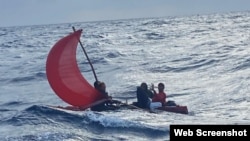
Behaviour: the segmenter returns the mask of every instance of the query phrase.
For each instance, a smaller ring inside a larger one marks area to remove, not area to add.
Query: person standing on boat
[[[112,97],[108,95],[108,93],[106,91],[106,84],[103,82],[97,81],[94,83],[94,87],[102,94],[104,99],[108,99],[107,100],[97,105],[91,107],[91,110],[94,111],[99,111],[114,110],[118,109],[120,107],[118,107],[113,104],[117,104],[121,102],[120,101],[114,100],[112,100]]]
[[[165,87],[163,83],[159,83],[158,86],[158,92],[157,94],[155,90],[154,90],[154,94],[152,100],[152,102],[161,102],[163,106],[176,106],[175,102],[173,101],[168,101],[166,102],[167,95],[166,94],[164,91]],[[152,88],[153,90],[154,88],[154,87]]]
[[[149,93],[152,93],[148,88],[147,84],[143,82],[144,83],[141,83],[140,87],[137,87],[137,92],[136,90],[137,96],[137,102],[134,103],[136,107],[137,105],[140,108],[153,110],[154,109],[162,106],[163,105],[159,102],[151,102],[149,95],[152,95]]]

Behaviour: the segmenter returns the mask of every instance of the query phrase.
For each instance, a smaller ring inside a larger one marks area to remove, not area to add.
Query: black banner
[[[239,139],[239,141],[250,141],[250,124],[248,125],[170,125],[170,141],[180,141],[192,139],[221,139],[223,140],[224,138],[233,139]]]

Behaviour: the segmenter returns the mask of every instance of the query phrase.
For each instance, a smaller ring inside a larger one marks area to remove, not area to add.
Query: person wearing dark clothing
[[[104,82],[97,81],[94,83],[94,87],[103,95],[106,100],[107,98],[107,100],[97,105],[91,107],[91,110],[94,111],[100,111],[115,110],[119,108],[120,107],[118,107],[115,105],[113,104],[117,104],[120,103],[120,102],[116,100],[112,100],[112,97],[108,95],[108,93],[106,91],[106,86]]]
[[[150,104],[150,100],[148,94],[147,84],[146,83],[142,83],[140,87],[137,87],[137,92],[136,90],[137,96],[137,101],[136,106],[141,107],[139,108],[149,109]]]
[[[148,89],[147,84],[143,82],[140,87],[137,87],[137,92],[136,90],[137,96],[137,102],[134,102],[134,105],[140,108],[146,109],[150,109],[151,111],[156,108],[160,107],[163,105],[159,102],[151,102],[150,97],[149,99],[149,94],[150,96],[152,92],[149,90]]]
[[[99,89],[99,84],[102,82],[98,81],[95,81],[94,83],[94,87],[95,89]]]

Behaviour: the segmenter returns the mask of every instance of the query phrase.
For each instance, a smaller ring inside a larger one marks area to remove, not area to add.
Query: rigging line
[[[95,71],[91,62],[87,54],[87,53],[84,48],[82,42],[81,44],[80,38],[78,41],[81,46],[82,50],[83,50],[86,57],[91,67],[93,73],[96,81],[98,81]],[[76,31],[74,26],[73,28],[72,26],[73,31],[75,32]]]

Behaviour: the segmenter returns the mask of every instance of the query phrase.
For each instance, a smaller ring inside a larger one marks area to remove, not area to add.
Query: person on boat
[[[152,99],[153,102],[161,102],[163,106],[164,104],[165,106],[166,101],[166,97],[167,97],[165,92],[164,91],[165,86],[164,85],[163,83],[159,83],[158,86],[158,93],[156,93],[155,89],[154,91],[154,95]]]
[[[99,89],[99,85],[101,82],[99,81],[95,81],[94,84],[94,88],[98,90]]]
[[[154,109],[162,106],[163,105],[159,102],[152,102],[150,99],[149,95],[151,95],[148,93],[152,93],[148,88],[147,84],[143,82],[144,83],[141,83],[140,87],[137,87],[137,92],[136,90],[137,96],[137,102],[134,102],[134,105],[140,108],[153,110]]]
[[[103,98],[112,99],[112,97],[107,95],[109,94],[106,92],[106,84],[103,82],[98,81],[97,84],[93,84],[97,86],[94,87],[105,97]]]
[[[108,99],[107,100],[97,105],[91,107],[90,109],[93,111],[100,111],[115,110],[119,108],[119,107],[114,104],[118,104],[122,102],[116,100],[112,100],[112,97],[108,95],[108,93],[106,91],[106,84],[103,82],[97,81],[94,83],[94,87],[102,94],[104,99]]]
[[[167,101],[166,103],[166,100],[167,96],[165,92],[164,93],[165,85],[163,83],[159,83],[158,86],[158,93],[156,93],[155,89],[154,91],[154,95],[152,99],[152,102],[161,102],[163,106],[176,106],[175,102],[173,101]],[[154,90],[154,87],[153,88]]]
[[[140,84],[142,85],[140,87],[145,90],[146,95],[151,99],[152,99],[154,94],[154,90],[152,89],[148,89],[148,85],[144,82]]]

